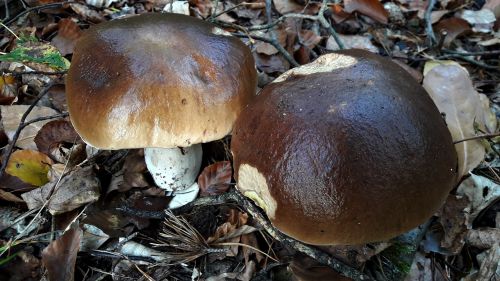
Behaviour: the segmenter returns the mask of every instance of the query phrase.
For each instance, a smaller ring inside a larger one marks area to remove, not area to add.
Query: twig
[[[253,39],[265,42],[270,44],[278,50],[289,63],[295,67],[301,66],[300,65],[280,44],[276,41],[265,37],[248,34],[235,33],[231,33],[236,37],[245,38],[249,37]]]
[[[467,141],[480,139],[487,138],[487,139],[495,137],[500,136],[500,132],[496,132],[498,133],[486,134],[480,135],[467,138],[456,141],[454,141],[454,144],[456,144]]]
[[[47,4],[34,7],[27,9],[10,19],[6,21],[5,22],[4,24],[8,26],[24,15],[30,13],[34,11],[39,12],[43,10],[49,9],[62,7],[67,4],[68,4],[78,3],[73,1],[68,1],[66,2],[60,2]],[[4,27],[0,27],[0,31],[2,31]]]
[[[467,55],[466,56],[457,54],[447,54],[449,55],[444,55],[437,58],[435,59],[442,59],[455,58],[472,64],[485,69],[492,70],[500,71],[500,66],[495,66],[483,63],[483,62],[478,61],[471,58]]]
[[[450,54],[453,54],[465,56],[469,56],[486,55],[496,55],[500,54],[500,50],[485,51],[469,52],[462,52],[451,50],[444,49],[442,52]]]
[[[37,97],[28,108],[21,118],[20,123],[13,137],[11,142],[7,147],[0,169],[0,178],[2,177],[7,165],[13,151],[13,149],[19,137],[22,130],[25,126],[24,124],[27,117],[36,105],[41,99],[41,98],[47,94],[49,90],[55,83],[54,81],[50,81],[46,86],[39,94]]]
[[[424,14],[424,19],[426,24],[426,28],[425,28],[427,36],[429,40],[429,45],[432,47],[437,42],[432,26],[431,14],[433,9],[436,4],[437,0],[428,0],[428,5]]]
[[[334,39],[339,47],[340,50],[345,49],[345,46],[333,27],[331,25],[325,17],[324,14],[327,8],[328,0],[323,0],[322,5],[318,13],[318,19],[319,21],[323,26],[325,28],[329,31],[331,35]]]
[[[305,254],[315,259],[319,262],[327,265],[345,276],[355,280],[370,280],[370,277],[321,251],[313,247],[288,237],[276,230],[267,220],[254,205],[236,191],[231,191],[218,196],[202,197],[182,207],[184,209],[191,208],[195,206],[221,204],[227,203],[232,201],[235,202],[254,218],[254,220],[276,240],[291,247],[296,250]],[[125,211],[129,214],[140,215],[146,215],[147,213],[140,211],[135,211],[130,208],[125,208],[121,207],[120,210]],[[154,214],[154,218],[159,218],[160,212],[147,212],[150,214]],[[162,218],[164,218],[166,214],[162,213]]]

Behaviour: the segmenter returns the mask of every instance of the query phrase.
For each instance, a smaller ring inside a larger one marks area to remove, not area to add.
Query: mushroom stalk
[[[202,148],[201,144],[196,144],[189,147],[181,148],[145,148],[144,151],[146,164],[156,184],[167,192],[174,193],[180,192],[192,186],[195,181],[201,166],[202,154]]]

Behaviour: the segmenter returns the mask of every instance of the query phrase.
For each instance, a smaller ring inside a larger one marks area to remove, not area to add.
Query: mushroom
[[[193,185],[201,165],[201,143],[217,140],[230,133],[234,122],[241,110],[255,95],[257,76],[251,52],[241,41],[223,30],[209,23],[192,17],[175,14],[145,14],[99,24],[89,29],[77,42],[66,82],[68,107],[72,123],[79,134],[87,144],[102,149],[118,149],[145,148],[146,163],[157,185],[169,191],[181,191]]]
[[[457,157],[450,134],[440,113],[424,89],[403,69],[389,60],[363,50],[346,50],[322,56],[312,63],[290,70],[265,87],[259,95],[241,114],[236,121],[231,144],[237,188],[264,210],[275,227],[290,236],[306,243],[320,245],[351,245],[386,240],[405,232],[424,222],[440,207],[456,182]]]

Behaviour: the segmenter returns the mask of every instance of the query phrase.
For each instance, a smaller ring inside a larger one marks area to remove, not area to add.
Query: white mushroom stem
[[[156,184],[161,188],[173,193],[180,192],[192,186],[195,181],[201,166],[202,154],[202,149],[201,144],[196,144],[189,147],[181,148],[145,148],[145,160],[147,167],[151,174]]]

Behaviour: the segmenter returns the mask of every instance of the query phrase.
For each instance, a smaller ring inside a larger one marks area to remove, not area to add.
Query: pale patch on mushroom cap
[[[294,68],[284,73],[274,80],[272,83],[276,83],[285,81],[290,77],[301,75],[308,75],[318,73],[330,72],[336,69],[349,67],[357,63],[359,61],[354,57],[346,54],[330,53],[321,56],[313,62],[309,64],[303,65],[297,68]]]
[[[251,199],[260,207],[264,210],[270,219],[274,219],[277,207],[277,203],[270,193],[268,187],[265,177],[255,168],[247,164],[241,164],[238,170],[238,189],[247,197]]]

